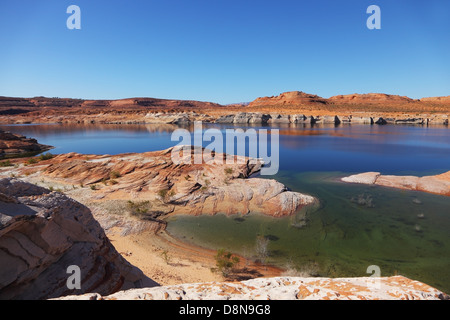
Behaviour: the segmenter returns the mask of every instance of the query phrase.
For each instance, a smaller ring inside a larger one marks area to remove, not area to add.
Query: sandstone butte
[[[340,179],[345,182],[384,186],[401,189],[421,191],[441,195],[450,196],[450,171],[439,175],[419,177],[413,176],[382,175],[378,172],[370,172],[358,174]]]
[[[173,149],[183,155],[181,146],[161,151],[100,156],[71,153],[58,155],[51,159],[36,164],[5,169],[4,175],[26,176],[28,180],[32,179],[53,181],[71,186],[82,186],[90,192],[92,198],[103,201],[112,200],[140,201],[145,200],[150,202],[149,218],[154,219],[169,213],[178,213],[195,215],[223,213],[230,214],[255,212],[278,217],[291,215],[303,206],[317,204],[318,200],[308,195],[290,191],[282,184],[273,179],[249,178],[251,175],[260,171],[262,164],[261,160],[235,156],[232,164],[225,164],[225,154],[213,153],[209,159],[205,157],[203,164],[194,164],[194,148],[189,148],[184,160],[192,163],[184,164],[174,163],[171,156]]]
[[[298,91],[292,91],[269,97],[260,97],[249,103],[245,103],[225,105],[209,102],[147,98],[134,98],[115,100],[90,100],[36,97],[32,98],[20,98],[0,97],[0,123],[156,123],[189,123],[195,121],[216,122],[220,117],[234,115],[242,112],[250,114],[261,113],[272,116],[272,123],[286,123],[286,116],[297,116],[288,123],[297,123],[296,119],[301,115],[307,118],[327,117],[334,119],[338,116],[339,122],[329,123],[352,123],[383,124],[387,123],[406,124],[448,124],[448,118],[450,114],[450,96],[444,97],[431,97],[419,99],[413,99],[402,96],[379,93],[339,95],[328,98],[323,98],[319,96]],[[234,123],[244,123],[241,119]],[[249,116],[247,123],[252,123]],[[278,116],[283,119],[277,121]]]

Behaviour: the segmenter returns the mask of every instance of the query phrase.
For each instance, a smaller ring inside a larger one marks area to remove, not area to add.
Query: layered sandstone
[[[148,278],[138,269],[130,264],[117,252],[88,208],[62,194],[16,179],[0,179],[0,299],[47,299],[69,294],[77,294],[96,292],[106,295],[125,289],[153,286],[158,285]],[[76,264],[80,269],[81,289],[69,289],[66,284],[70,274],[67,273],[68,267]]]
[[[336,103],[356,104],[363,103],[369,104],[388,103],[406,103],[419,102],[419,100],[415,100],[405,96],[392,95],[388,94],[380,93],[356,94],[331,96],[328,100],[329,102]]]
[[[249,176],[260,171],[263,164],[260,160],[246,157],[232,156],[230,165],[226,163],[227,155],[211,153],[208,159],[206,153],[200,164],[194,164],[195,151],[205,151],[200,148],[188,148],[184,155],[181,146],[161,151],[102,156],[72,153],[59,155],[52,159],[24,167],[9,169],[5,174],[25,175],[29,179],[43,179],[71,186],[80,186],[90,193],[89,197],[103,201],[108,200],[122,200],[140,202],[147,201],[146,216],[150,219],[157,219],[161,216],[172,212],[192,215],[224,213],[229,214],[247,214],[251,211],[278,217],[292,214],[304,206],[317,203],[316,199],[310,196],[290,191],[282,184],[272,179],[254,178]],[[177,153],[182,161],[174,161],[171,156]]]
[[[446,294],[423,283],[400,276],[372,278],[309,278],[289,277],[261,278],[238,282],[219,282],[187,284],[123,291],[107,296],[96,294],[89,294],[77,296],[68,296],[60,299],[65,300],[440,300],[449,299]]]
[[[107,108],[142,109],[142,107],[161,109],[184,108],[201,108],[218,107],[222,105],[214,103],[188,100],[183,100],[148,98],[133,98],[113,100],[91,100],[81,99],[59,98],[36,97],[32,98],[20,98],[0,97],[0,107],[9,107],[40,108],[44,109],[59,108],[59,109],[66,108]]]
[[[273,106],[282,105],[300,105],[323,104],[327,104],[327,99],[325,99],[316,95],[312,94],[305,93],[300,91],[293,91],[289,92],[282,93],[278,96],[264,97],[258,98],[249,104],[249,107],[261,106],[265,106],[269,105]]]
[[[354,183],[371,184],[409,190],[414,190],[437,194],[448,196],[450,196],[450,171],[439,175],[419,177],[413,176],[382,175],[378,172],[370,172],[358,174],[342,178],[342,181],[347,182]]]
[[[299,91],[284,92],[277,96],[257,98],[250,103],[223,105],[210,102],[148,98],[134,98],[115,100],[88,100],[38,97],[34,98],[18,98],[0,97],[0,123],[117,123],[121,124],[136,123],[166,123],[183,124],[198,121],[214,122],[224,116],[237,114],[241,112],[252,113],[261,113],[265,115],[279,114],[284,119],[268,123],[295,123],[287,120],[286,116],[304,115],[308,118],[325,117],[331,118],[339,117],[342,123],[362,123],[372,124],[376,122],[380,124],[391,123],[422,124],[448,124],[448,117],[450,113],[450,102],[449,97],[435,97],[416,99],[402,96],[378,93],[339,95],[327,98]],[[258,114],[255,120],[235,119],[234,123],[259,123]],[[384,120],[378,122],[380,118]]]

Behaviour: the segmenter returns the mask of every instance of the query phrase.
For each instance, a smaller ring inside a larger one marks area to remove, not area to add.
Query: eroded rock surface
[[[423,283],[400,276],[373,278],[303,278],[293,277],[261,278],[238,282],[218,282],[191,284],[187,284],[123,291],[107,296],[102,296],[98,294],[90,294],[78,296],[68,296],[61,299],[68,300],[203,300],[327,300],[374,300],[378,299],[387,300],[438,300],[449,299],[446,294]]]
[[[237,124],[258,123],[279,124],[306,124],[310,123],[337,124],[341,123],[370,124],[405,124],[428,125],[448,125],[450,97],[440,97],[417,99],[381,93],[339,95],[326,99],[313,94],[295,91],[281,93],[277,96],[256,98],[253,102],[224,105],[209,102],[144,98],[134,98],[115,100],[91,100],[37,97],[33,98],[20,98],[0,97],[0,123],[100,123],[131,124],[142,123],[187,124],[198,121]]]
[[[0,299],[47,299],[69,294],[78,294],[92,292],[108,295],[122,289],[147,287],[158,285],[148,278],[137,268],[128,263],[115,249],[88,208],[58,192],[51,192],[44,188],[15,179],[0,179]],[[68,277],[67,268],[72,265],[79,266],[81,273],[81,289],[69,290],[66,284]]]
[[[72,186],[82,186],[91,190],[91,197],[100,200],[112,200],[149,201],[149,214],[153,214],[153,218],[173,212],[192,215],[221,213],[230,214],[256,212],[278,217],[293,214],[301,207],[318,202],[314,197],[290,191],[282,184],[273,179],[249,178],[252,174],[259,172],[263,164],[260,160],[245,157],[233,156],[231,165],[226,163],[226,154],[214,154],[200,164],[194,164],[195,150],[186,151],[186,157],[181,163],[172,161],[172,147],[166,150],[136,154],[123,154],[112,156],[85,155],[73,153],[59,155],[50,160],[13,171],[20,175],[49,179]],[[183,157],[182,148],[178,148],[179,156]]]

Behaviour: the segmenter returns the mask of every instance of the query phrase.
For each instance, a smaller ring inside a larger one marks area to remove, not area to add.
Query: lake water
[[[168,232],[184,241],[214,249],[224,248],[249,257],[255,256],[256,239],[263,235],[268,241],[269,256],[267,262],[284,267],[288,265],[298,270],[331,277],[370,276],[366,272],[368,265],[380,266],[382,277],[398,274],[422,281],[450,293],[450,197],[373,186],[346,184],[339,181],[339,177],[366,171],[378,171],[384,174],[413,174],[418,176],[441,173],[450,170],[450,129],[446,127],[355,125],[336,126],[280,126],[280,170],[276,176],[267,176],[283,183],[293,190],[313,195],[320,199],[320,208],[308,208],[291,217],[277,219],[257,214],[228,217],[224,215],[194,217],[181,215],[169,218]],[[178,143],[171,141],[171,132],[178,127],[171,125],[56,125],[28,125],[0,126],[1,130],[7,130],[36,138],[41,143],[56,146],[52,153],[76,152],[98,154],[115,154],[129,152],[141,152],[165,149]],[[301,227],[299,223],[306,215],[307,225]],[[210,125],[220,129],[235,127]]]

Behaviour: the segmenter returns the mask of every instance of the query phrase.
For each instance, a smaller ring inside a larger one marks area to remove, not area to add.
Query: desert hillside
[[[306,112],[316,111],[317,115],[331,114],[344,115],[348,115],[352,113],[367,112],[375,112],[382,113],[383,116],[409,113],[413,114],[436,113],[450,113],[450,97],[433,97],[421,99],[412,99],[408,97],[381,93],[351,94],[333,96],[327,99],[315,95],[297,91],[281,93],[277,96],[259,98],[250,103],[248,109],[263,112],[271,111],[282,112]]]
[[[450,113],[450,96],[442,97],[428,97],[420,99],[412,99],[408,97],[381,93],[353,94],[340,95],[324,98],[314,94],[305,93],[300,91],[283,92],[277,96],[265,97],[259,97],[248,104],[244,103],[238,104],[222,105],[217,103],[187,100],[176,100],[149,98],[133,98],[114,100],[91,100],[60,98],[48,98],[44,97],[24,98],[0,97],[0,116],[9,116],[20,115],[24,116],[49,115],[68,115],[81,113],[86,114],[114,113],[125,114],[144,112],[166,112],[170,113],[183,112],[199,112],[217,116],[241,111],[256,112],[307,113],[313,111],[319,115],[328,114],[346,115],[357,112],[380,112],[388,114],[403,113]]]

